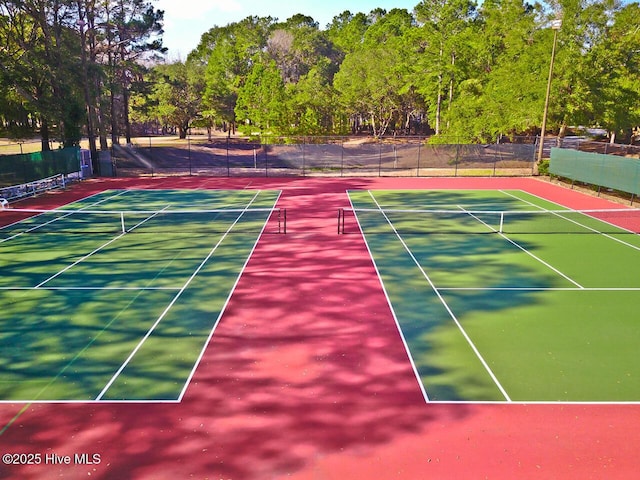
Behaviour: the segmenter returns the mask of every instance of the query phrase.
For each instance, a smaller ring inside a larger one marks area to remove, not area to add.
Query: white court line
[[[565,288],[561,287],[439,287],[439,291],[521,291],[538,291],[542,292],[551,291],[582,291],[587,292],[610,291],[614,292],[619,291],[640,291],[640,287],[598,287],[592,288],[588,287],[574,288],[569,287]]]
[[[373,195],[370,189],[368,192],[374,202],[378,207],[380,211],[396,234],[396,235],[423,275],[454,322],[458,327],[461,333],[502,394],[507,401],[511,402],[510,397],[497,378],[477,348],[460,323],[456,316],[447,303],[429,276],[419,263],[410,249],[391,222]]]
[[[81,291],[83,290],[88,291],[96,290],[115,291],[130,291],[147,290],[151,291],[156,290],[161,290],[176,291],[180,289],[180,287],[119,287],[101,286],[97,287],[85,286],[57,286],[53,287],[49,286],[43,286],[36,289],[47,291],[72,291],[76,290]],[[0,291],[24,291],[35,290],[37,287],[0,287]]]
[[[35,215],[33,215],[20,220],[18,220],[9,224],[0,226],[0,231],[6,228],[17,224],[27,219],[31,218],[35,218],[39,216],[44,214],[46,212],[42,212]],[[65,205],[72,205],[70,204],[81,202],[90,198],[95,197],[104,193],[104,191],[100,191],[102,192],[97,192]],[[96,205],[102,201],[98,202],[94,202],[88,206]],[[123,191],[114,196],[116,196],[121,194],[125,192]],[[112,196],[107,198],[114,198]],[[61,207],[56,207],[57,209]],[[7,210],[11,211],[12,209]]]
[[[555,401],[551,400],[512,400],[508,402],[499,400],[495,401],[480,400],[476,401],[470,400],[432,400],[428,403],[443,405],[514,405],[571,406],[569,405],[584,406],[636,406],[640,405],[640,401],[579,401],[559,400]],[[167,399],[147,400],[94,400],[90,399],[86,400],[40,400],[15,399],[11,400],[0,400],[0,405],[65,405],[69,404],[82,405],[147,405],[170,404],[180,404],[181,400],[177,399],[165,400]]]
[[[162,320],[163,320],[173,306],[211,257],[232,229],[237,223],[245,212],[255,200],[261,191],[259,189],[254,196],[230,227],[226,231],[193,273],[187,280],[162,313],[139,342],[127,358],[114,374],[99,394],[95,399],[97,401],[101,400],[108,390],[131,361]]]
[[[559,213],[555,212],[553,213],[561,218],[600,235],[636,250],[640,251],[640,246],[631,244],[611,235],[587,226],[573,219],[568,218]],[[499,190],[500,192],[537,208],[543,211],[550,211],[525,199],[519,197],[505,190]],[[587,215],[588,217],[598,221],[612,226],[624,231],[637,235],[637,233],[615,224],[598,218],[594,216]],[[573,212],[580,212],[580,210],[571,209],[556,202],[551,201],[529,192],[523,192],[547,202],[552,203],[566,209],[568,213]]]
[[[88,343],[68,361],[64,367],[51,379],[41,389],[36,395],[36,401],[41,395],[45,391],[61,377],[75,362],[84,352],[90,348],[93,343],[97,340],[99,336],[107,330],[128,308],[142,293],[141,289],[128,303],[126,307],[120,310],[121,311],[106,324],[102,328],[96,335],[92,337]],[[30,402],[32,403],[35,401],[35,400]]]
[[[582,289],[584,287],[559,270],[554,267],[550,264],[539,257],[507,236],[503,233],[498,231],[493,227],[489,225],[481,219],[461,206],[458,206],[462,211],[468,214],[484,225],[495,233],[496,233],[509,242],[525,253],[530,256],[556,273],[564,278],[571,283]]]
[[[430,401],[428,394],[422,381],[417,367],[413,358],[407,341],[405,337],[394,308],[388,293],[377,264],[361,225],[357,218],[357,213],[350,196],[347,190],[348,198],[361,234],[361,238],[363,239],[376,273],[388,305],[395,322],[397,330],[399,334],[415,376],[425,402],[429,403]]]
[[[71,215],[76,212],[85,210],[89,208],[124,194],[128,191],[124,190],[116,194],[76,210],[71,211],[66,215],[59,217],[53,219],[41,224],[39,224],[27,230],[18,233],[10,237],[4,239],[0,239],[0,244],[18,237],[27,233],[29,233]],[[42,212],[42,213],[20,220],[6,226],[0,227],[0,231],[5,228],[11,226],[15,225],[19,223],[28,219],[35,218],[46,213],[47,212]],[[58,210],[59,213],[65,210]],[[90,198],[90,196],[84,198]]]
[[[56,278],[80,263],[85,260],[89,258],[101,250],[123,237],[127,232],[123,232],[102,245],[98,247],[91,252],[85,255],[79,259],[35,286],[34,288],[37,289],[41,287],[50,281]],[[155,213],[146,218],[132,227],[130,230],[132,230],[143,224],[159,214],[163,211],[167,209],[171,205],[167,205],[167,206]]]
[[[197,369],[219,323],[235,290],[246,267],[254,252],[260,238],[266,227],[270,216],[268,216],[263,226],[261,233],[257,237],[251,251],[247,257],[243,266],[236,279],[234,284],[225,301],[211,330],[207,339],[204,344],[198,357],[194,364],[189,376],[187,378],[177,401],[181,401]],[[282,193],[281,190],[273,205],[275,206],[279,200]]]

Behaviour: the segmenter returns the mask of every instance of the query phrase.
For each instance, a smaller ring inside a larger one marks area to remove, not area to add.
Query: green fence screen
[[[0,156],[0,186],[5,186],[25,183],[59,174],[69,174],[80,171],[79,151],[79,147],[70,147],[62,149],[50,151],[25,154],[6,155]]]
[[[551,174],[599,186],[635,194],[640,194],[640,159],[592,153],[566,149],[552,148],[549,170]]]

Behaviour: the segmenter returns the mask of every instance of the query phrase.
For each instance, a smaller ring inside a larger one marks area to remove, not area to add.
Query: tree
[[[466,66],[464,62],[464,51],[472,37],[471,29],[475,15],[475,4],[470,0],[424,0],[415,7],[416,17],[421,26],[420,54],[416,63],[416,75],[422,79],[417,82],[419,91],[427,101],[430,122],[434,127],[436,135],[442,133],[442,119],[444,112],[450,110],[458,84],[464,77],[461,73]]]
[[[241,121],[244,128],[250,135],[255,130],[265,133],[271,133],[275,134],[286,133],[282,131],[283,120],[287,117],[285,109],[285,86],[274,60],[266,62],[256,62],[243,86],[239,89],[235,112],[236,117]]]
[[[612,15],[605,15],[613,18],[603,24],[602,30],[590,50],[585,53],[585,62],[589,68],[584,71],[586,84],[590,93],[589,109],[585,111],[585,124],[601,126],[609,132],[611,143],[615,141],[617,135],[621,135],[631,140],[632,127],[640,124],[640,48],[640,6],[636,3],[632,3],[619,10],[614,9]]]
[[[339,53],[328,39],[325,33],[320,31],[317,23],[310,17],[302,15],[294,15],[285,22],[275,25],[267,41],[266,51],[269,57],[275,61],[285,83],[297,83],[301,77],[305,75],[322,59],[328,59],[330,65],[334,66],[333,71],[323,69],[327,74],[331,75],[336,72],[341,58]]]
[[[540,124],[548,70],[550,31],[539,28],[538,19],[541,12],[521,0],[486,0],[479,11],[479,17],[473,28],[473,40],[470,44],[473,50],[469,73],[459,81],[458,93],[447,116],[450,123],[447,133],[460,141],[473,141],[492,142],[501,134],[518,134],[534,131]]]
[[[563,133],[568,125],[600,126],[610,131],[611,139],[626,135],[640,122],[639,35],[640,10],[636,1],[625,5],[615,0],[547,0],[536,4],[521,0],[483,0],[478,8],[473,0],[422,0],[413,11],[374,9],[367,14],[346,11],[334,17],[324,32],[313,18],[298,13],[283,22],[255,16],[207,31],[184,65],[157,65],[148,73],[142,63],[159,62],[152,56],[163,51],[161,42],[163,13],[153,8],[152,0],[0,0],[0,128],[16,132],[38,127],[45,150],[54,135],[66,145],[77,144],[84,128],[91,140],[97,134],[104,150],[109,130],[115,144],[121,132],[131,140],[130,110],[135,111],[134,119],[163,117],[183,134],[194,121],[210,128],[216,122],[234,131],[238,119],[253,131],[300,135],[344,132],[350,123],[355,132],[367,127],[376,135],[409,131],[412,124],[432,127],[439,136],[453,135],[466,141],[491,141],[501,134],[537,133],[541,122],[553,35],[548,21],[561,13],[564,20],[558,43],[548,120],[551,129]]]
[[[133,75],[139,59],[151,51],[161,51],[162,12],[154,9],[148,0],[39,0],[13,1],[2,0],[0,4],[2,15],[0,34],[7,42],[1,58],[5,79],[15,85],[14,92],[21,96],[38,120],[43,150],[49,149],[51,125],[57,125],[59,138],[66,145],[78,144],[82,133],[82,126],[86,127],[92,153],[97,152],[94,138],[97,128],[103,149],[107,147],[105,120],[110,112],[113,137],[117,142],[118,118],[123,118],[128,142],[131,136],[128,121],[128,98]],[[105,106],[104,99],[108,91],[111,98],[111,113]],[[122,100],[122,112],[116,112],[114,108],[118,95]],[[107,73],[111,74],[109,85],[105,81]]]
[[[82,122],[82,101],[77,94],[80,89],[76,72],[79,68],[79,41],[69,26],[74,14],[71,2],[39,0],[28,0],[24,1],[4,1],[0,3],[0,10],[4,16],[1,27],[8,46],[0,58],[4,72],[2,77],[15,85],[15,91],[38,114],[42,149],[50,150],[50,129],[52,125],[58,125],[58,136],[64,145],[76,145],[80,139],[80,126]]]
[[[370,25],[369,18],[363,13],[352,14],[348,9],[339,15],[334,17],[327,30],[327,35],[329,39],[335,46],[339,50],[345,55],[352,52],[361,47],[366,32]]]
[[[549,124],[559,131],[559,135],[563,136],[569,125],[587,125],[601,122],[612,104],[607,105],[596,95],[605,95],[607,101],[612,100],[611,91],[606,84],[612,80],[610,73],[597,74],[596,69],[599,45],[607,42],[608,31],[614,13],[620,9],[620,4],[615,0],[563,0],[557,1],[551,0],[549,18],[562,17],[562,27],[558,34],[558,45],[554,73],[554,81],[551,96],[553,101],[549,110]]]
[[[329,60],[325,58],[319,60],[306,75],[302,76],[297,83],[287,85],[286,90],[287,114],[288,114],[287,123],[291,128],[290,133],[296,135],[323,135],[329,133],[345,133],[344,126],[337,101],[337,94],[332,84],[333,74],[333,66]]]
[[[390,125],[408,110],[414,98],[411,94],[412,89],[408,79],[408,51],[405,47],[405,35],[412,27],[413,20],[406,10],[395,9],[386,14],[376,10],[373,16],[377,19],[366,32],[361,47],[346,55],[339,72],[335,76],[334,86],[339,93],[342,104],[352,119],[353,130],[359,130],[362,119],[368,122],[375,136],[381,136],[386,133]]]
[[[202,98],[201,93],[204,87],[202,76],[198,74],[197,67],[190,63],[176,62],[171,64],[156,66],[153,70],[153,89],[150,96],[154,105],[151,116],[160,120],[163,125],[171,125],[176,127],[180,138],[186,138],[191,123],[198,117],[201,111]]]
[[[217,117],[230,124],[230,132],[235,129],[236,119],[236,104],[240,90],[243,86],[253,66],[256,55],[265,48],[271,27],[274,23],[273,18],[248,17],[240,22],[231,24],[225,27],[215,27],[203,35],[196,55],[190,56],[190,61],[197,62],[208,55],[205,75],[204,108],[211,117]]]
[[[145,56],[155,52],[162,53],[167,51],[162,45],[163,21],[164,12],[154,8],[149,0],[106,0],[111,3],[108,8],[109,21],[105,24],[106,28],[105,34],[108,59],[112,75],[111,94],[112,139],[117,143],[118,135],[114,132],[118,130],[115,96],[118,92],[122,97],[122,108],[121,113],[124,124],[124,131],[127,143],[131,142],[131,127],[129,119],[129,106],[130,90],[135,78],[141,74],[141,69],[138,61]]]

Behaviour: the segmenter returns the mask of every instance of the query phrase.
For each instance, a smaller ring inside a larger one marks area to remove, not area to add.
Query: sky
[[[403,8],[411,11],[421,0],[255,0],[155,0],[154,4],[156,8],[165,11],[163,43],[169,50],[167,55],[170,60],[185,60],[189,53],[198,45],[201,35],[215,26],[224,26],[230,23],[237,22],[249,16],[273,17],[283,21],[298,13],[310,16],[324,29],[332,20],[336,16],[347,10],[353,13],[368,13],[377,7],[388,11],[394,8]]]

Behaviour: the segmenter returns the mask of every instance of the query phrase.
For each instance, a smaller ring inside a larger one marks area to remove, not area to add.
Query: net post
[[[287,234],[287,211],[285,207],[283,210],[282,208],[283,220],[283,233],[286,234]]]
[[[504,216],[504,212],[500,212],[500,220],[499,233],[503,234]]]
[[[125,223],[124,216],[124,212],[120,212],[121,225],[121,229],[123,234],[126,233]]]
[[[341,208],[339,208],[338,211],[338,217],[337,230],[337,234],[340,235],[341,233],[341,218],[342,218],[344,214],[344,210]]]

